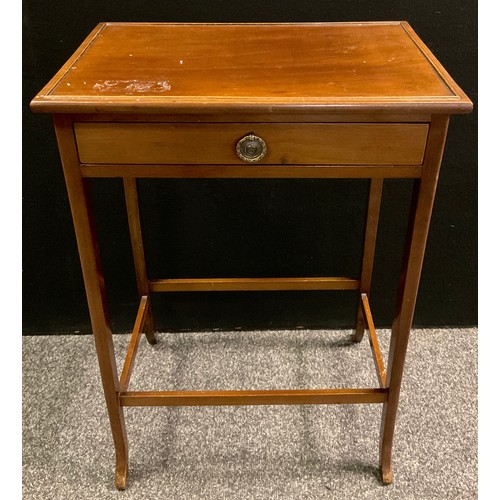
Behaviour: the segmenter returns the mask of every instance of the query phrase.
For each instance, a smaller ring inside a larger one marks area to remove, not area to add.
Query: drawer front
[[[73,124],[81,163],[88,164],[246,164],[236,153],[237,142],[251,133],[265,141],[265,155],[254,164],[273,165],[293,164],[298,165],[418,165],[422,163],[428,134],[428,123],[276,123],[270,124],[248,123],[117,123],[82,122]]]

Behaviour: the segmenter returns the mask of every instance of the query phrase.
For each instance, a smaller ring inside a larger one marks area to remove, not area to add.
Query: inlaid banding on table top
[[[353,33],[350,25],[288,25],[285,32],[282,26],[228,24],[224,25],[211,24],[194,26],[189,24],[135,24],[132,28],[121,25],[108,24],[93,40],[87,49],[50,93],[56,95],[136,96],[161,94],[179,97],[195,96],[202,98],[218,97],[275,98],[370,98],[419,97],[423,96],[448,97],[454,94],[400,24],[370,24]],[[137,60],[148,61],[148,72],[142,78],[137,75]],[[420,80],[415,80],[413,71],[420,71]],[[211,58],[205,57],[209,46]],[[378,51],[372,50],[376,42]],[[384,73],[386,79],[378,79]]]
[[[233,105],[247,107],[275,106],[290,110],[313,104],[331,109],[347,107],[354,111],[358,106],[371,106],[384,113],[400,109],[424,109],[436,112],[467,112],[471,106],[469,99],[454,83],[445,70],[405,22],[374,23],[250,24],[102,23],[60,71],[32,102],[33,110],[50,111],[73,108],[77,111],[93,112],[92,102],[102,111],[106,109],[124,112],[126,108],[156,113],[160,106],[173,108],[191,106],[200,110],[218,106]],[[138,66],[139,62],[147,67],[147,72]]]

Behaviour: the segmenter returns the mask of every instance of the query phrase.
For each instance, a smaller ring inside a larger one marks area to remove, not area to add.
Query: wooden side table
[[[52,113],[75,227],[95,342],[116,453],[116,488],[126,487],[128,451],[123,408],[127,406],[383,403],[380,445],[380,465],[383,484],[392,482],[391,452],[402,376],[442,154],[450,115],[471,111],[471,102],[406,22],[381,22],[375,23],[227,24],[100,23],[81,46],[31,103],[32,111]],[[359,277],[343,277],[151,279],[146,272],[136,185],[136,178],[370,178],[370,183],[362,269]],[[149,343],[155,343],[150,296],[154,291],[353,290],[359,294],[359,307],[353,340],[359,342],[367,328],[379,385],[372,388],[306,390],[198,391],[128,391],[128,386],[141,334],[145,334]],[[88,188],[90,178],[123,177],[140,304],[122,372],[118,375]],[[383,180],[387,178],[415,179],[412,210],[387,363],[382,358],[370,309],[369,298]]]

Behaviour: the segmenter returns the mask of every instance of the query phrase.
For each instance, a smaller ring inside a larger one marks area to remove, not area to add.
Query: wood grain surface
[[[80,159],[81,163],[156,164],[245,164],[236,153],[236,142],[252,132],[266,141],[267,153],[258,164],[350,164],[417,165],[422,163],[428,131],[428,124],[273,124],[243,124],[123,123],[89,123],[74,123]]]
[[[383,112],[418,110],[452,113],[469,111],[472,104],[406,22],[364,23],[232,24],[101,23],[78,50],[32,102],[32,110],[50,112],[103,112],[107,111],[164,112],[167,106],[171,110],[206,112],[215,107],[220,110],[228,106],[256,109],[274,107],[298,110],[313,103],[325,109],[359,111],[374,109]]]

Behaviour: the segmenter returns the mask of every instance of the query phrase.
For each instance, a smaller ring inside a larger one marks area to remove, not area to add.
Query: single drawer
[[[266,164],[325,165],[332,164],[363,165],[418,165],[422,163],[428,134],[428,124],[423,123],[219,123],[122,123],[81,122],[73,124],[81,163],[90,164],[245,164],[245,159],[238,157],[237,144],[241,139],[251,134],[261,139],[263,158],[246,160],[255,164]],[[254,148],[251,143],[249,150],[251,155]]]

